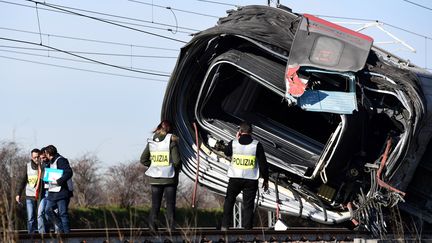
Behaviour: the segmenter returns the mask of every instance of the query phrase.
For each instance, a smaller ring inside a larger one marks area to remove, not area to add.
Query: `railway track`
[[[368,232],[364,231],[354,231],[343,228],[303,228],[297,227],[282,231],[276,231],[263,228],[255,228],[252,230],[242,230],[234,229],[226,231],[222,231],[209,228],[181,228],[171,231],[163,228],[155,232],[150,231],[146,228],[97,229],[72,229],[70,233],[66,234],[36,234],[32,235],[28,234],[24,231],[17,232],[18,242],[65,242],[70,243],[111,242],[144,242],[148,243],[153,242],[161,242],[166,243],[173,242],[198,242],[202,243],[209,242],[234,242],[238,243],[245,242],[367,242],[374,242],[375,238]],[[419,242],[426,239],[432,240],[432,234],[427,234],[423,233],[422,236],[404,236],[404,240],[414,240],[414,242]],[[390,234],[382,237],[381,239],[390,240],[396,239]]]

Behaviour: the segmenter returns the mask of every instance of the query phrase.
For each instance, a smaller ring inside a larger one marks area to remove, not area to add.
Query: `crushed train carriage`
[[[254,135],[264,146],[272,175],[270,189],[267,193],[260,192],[257,199],[260,206],[269,209],[279,208],[281,213],[303,217],[324,224],[335,224],[352,221],[368,226],[372,230],[379,231],[382,224],[381,210],[397,205],[409,213],[432,222],[432,189],[428,186],[432,173],[431,124],[432,74],[372,45],[372,39],[310,15],[295,14],[288,9],[263,6],[246,6],[229,12],[227,17],[221,18],[216,26],[196,34],[181,52],[167,88],[161,116],[174,121],[180,140],[180,146],[183,162],[183,172],[193,180],[199,169],[199,183],[218,193],[224,194],[228,183],[227,170],[230,161],[217,148],[234,137],[240,121],[247,120],[254,124]],[[200,164],[198,168],[194,122],[198,128]]]

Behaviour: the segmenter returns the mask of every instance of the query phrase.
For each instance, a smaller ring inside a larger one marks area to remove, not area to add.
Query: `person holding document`
[[[46,148],[44,147],[40,149],[39,157],[40,163],[41,178],[41,182],[39,188],[40,193],[38,207],[37,216],[38,226],[38,230],[40,234],[45,233],[49,233],[50,229],[54,229],[55,232],[58,232],[58,225],[53,225],[48,222],[47,223],[46,210],[46,205],[47,201],[48,191],[49,184],[44,180],[45,174],[45,168],[49,168],[49,161],[45,154],[45,152]],[[60,220],[55,221],[59,223]],[[58,215],[55,216],[58,217]]]
[[[178,149],[178,137],[172,134],[172,130],[171,123],[164,119],[157,127],[154,132],[153,138],[149,138],[146,147],[141,156],[140,161],[143,165],[149,167],[145,173],[149,177],[149,181],[151,185],[152,195],[152,205],[149,217],[149,228],[153,231],[158,229],[158,225],[157,220],[161,205],[163,194],[165,193],[167,208],[167,226],[168,230],[175,230],[175,215],[176,193],[178,182],[179,171],[181,167],[180,155]]]
[[[52,145],[48,145],[45,149],[45,156],[49,159],[48,168],[45,169],[44,180],[47,185],[48,183],[48,193],[46,205],[46,211],[47,219],[55,225],[58,225],[58,233],[70,233],[69,222],[68,208],[73,189],[72,180],[73,173],[68,160],[58,153],[56,147]],[[56,207],[58,210],[58,217],[55,216],[54,211]],[[58,218],[60,219],[58,223]]]

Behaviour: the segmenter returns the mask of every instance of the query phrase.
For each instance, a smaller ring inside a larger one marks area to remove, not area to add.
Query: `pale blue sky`
[[[94,64],[84,63],[80,59],[52,51],[33,50],[44,47],[0,39],[0,104],[2,111],[0,122],[0,141],[17,141],[26,150],[54,143],[62,154],[72,160],[88,152],[97,155],[104,164],[111,165],[115,163],[137,160],[146,144],[146,139],[159,121],[161,106],[168,78],[137,73]],[[64,50],[86,53],[81,55],[120,66],[138,68],[167,75],[174,67],[179,50],[184,43],[150,35],[145,33],[122,28],[79,16],[43,10],[44,6],[38,3],[38,12],[41,32],[50,36],[42,35],[42,43]],[[211,16],[225,16],[225,11],[234,7],[195,0],[170,1],[160,0],[138,0],[142,2],[163,6],[170,6],[173,10],[125,0],[111,0],[97,1],[81,0],[67,1],[54,0],[45,2],[59,5],[143,20],[145,22],[80,12],[92,16],[149,26],[154,28],[134,25],[130,27],[183,41],[191,40],[189,34],[216,25],[217,18]],[[401,0],[350,1],[344,0],[305,0],[301,1],[280,1],[298,13],[378,20],[432,38],[432,11]],[[36,43],[40,43],[40,35],[16,31],[39,32],[37,12],[34,3],[22,0],[0,0],[0,37]],[[432,41],[385,25],[384,28],[416,49],[416,53],[410,52],[401,45],[379,45],[422,67],[432,68],[432,54]],[[26,61],[37,62],[136,77],[123,77],[31,63]],[[260,4],[265,5],[268,1],[214,1],[238,5]],[[387,41],[392,40],[378,31],[365,31],[377,41]],[[59,36],[114,42],[118,44],[107,44],[60,37]],[[432,0],[413,0],[413,2],[432,8]],[[96,55],[87,53],[123,54],[125,56]],[[178,11],[185,10],[210,15],[206,16]],[[334,22],[351,20],[324,18]],[[171,27],[165,25],[176,25],[176,19],[180,29]],[[360,26],[345,25],[354,29]],[[80,60],[77,62],[58,58]],[[174,32],[167,31],[169,27]]]

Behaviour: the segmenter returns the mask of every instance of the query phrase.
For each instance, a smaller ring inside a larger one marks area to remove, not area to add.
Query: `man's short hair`
[[[58,153],[56,147],[53,145],[49,145],[45,147],[45,149],[46,153],[52,156],[56,155]]]
[[[40,150],[40,153],[45,153],[46,149],[46,147],[42,147]]]
[[[41,152],[39,149],[35,148],[31,150],[31,153],[35,153],[40,154]]]
[[[245,121],[244,120],[241,124],[240,122],[239,130],[241,133],[245,133],[250,134],[252,133],[252,126],[249,122]]]

